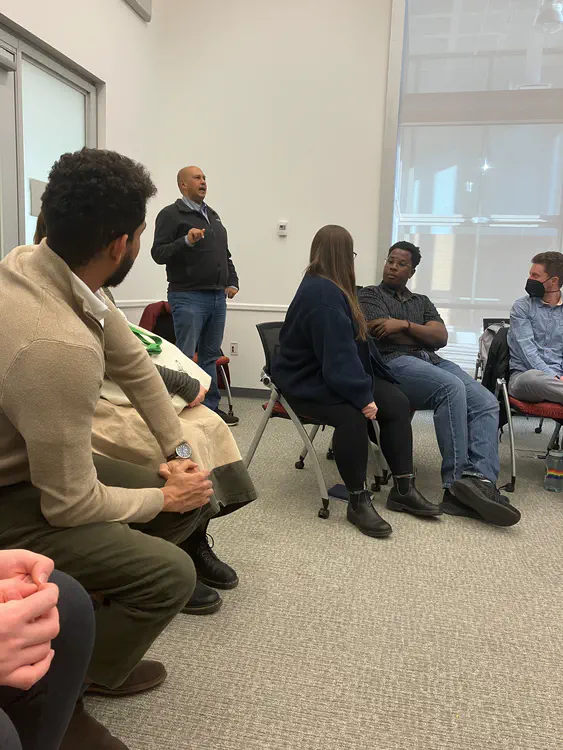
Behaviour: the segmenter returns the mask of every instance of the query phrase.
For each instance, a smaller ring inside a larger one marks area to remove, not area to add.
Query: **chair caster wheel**
[[[383,485],[387,485],[390,477],[391,476],[389,471],[385,470],[383,471],[383,475],[381,479],[381,484]]]
[[[318,514],[319,518],[324,519],[328,519],[330,515],[330,510],[327,508],[322,507],[318,512]]]
[[[371,486],[371,491],[374,492],[380,492],[381,490],[381,479],[377,476]]]
[[[534,432],[537,434],[541,434],[542,432],[542,428],[540,427],[538,427],[534,429]]]
[[[512,493],[515,491],[515,485],[512,481],[508,483],[502,488],[502,489],[507,492]]]
[[[326,455],[327,460],[335,461],[335,457],[334,452],[332,448],[329,448]]]
[[[295,468],[299,470],[303,470],[305,465],[303,460],[300,460],[295,463]]]

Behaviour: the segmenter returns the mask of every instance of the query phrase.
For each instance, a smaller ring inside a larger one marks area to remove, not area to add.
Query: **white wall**
[[[147,25],[121,0],[25,0],[0,0],[1,11],[107,82],[107,145],[143,161],[150,169],[160,192],[150,207],[143,255],[117,294],[118,300],[134,302],[164,298],[166,288],[163,269],[155,267],[148,255],[156,211],[176,198],[175,174],[182,165],[198,163],[209,176],[208,202],[220,213],[230,235],[231,250],[241,279],[241,292],[231,306],[225,340],[239,342],[239,357],[232,360],[233,381],[236,386],[256,387],[263,358],[254,323],[284,317],[267,306],[287,305],[298,285],[314,232],[325,223],[342,223],[356,239],[359,283],[370,283],[374,277],[391,0],[207,0],[203,3],[184,0],[154,0],[152,22]],[[289,220],[289,237],[280,240],[275,231],[279,219]],[[132,319],[138,311],[129,307]]]
[[[151,168],[156,156],[157,127],[160,123],[153,102],[158,76],[156,64],[158,41],[154,26],[144,22],[134,10],[122,0],[24,0],[0,0],[0,12],[105,82],[104,97],[106,110],[105,131],[102,135],[102,145],[122,152],[144,163]],[[161,297],[165,289],[164,282],[155,283],[154,267],[146,247],[144,256],[134,270],[127,294],[127,298],[144,299]],[[153,225],[157,207],[155,201],[149,208],[148,221]],[[144,243],[150,247],[150,237]]]

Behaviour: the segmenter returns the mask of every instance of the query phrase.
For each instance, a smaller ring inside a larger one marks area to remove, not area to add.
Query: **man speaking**
[[[238,292],[238,279],[228,246],[227,232],[219,216],[205,201],[207,190],[206,176],[199,167],[190,166],[179,170],[177,181],[182,197],[160,211],[156,220],[154,243],[151,254],[157,264],[166,266],[168,285],[168,299],[172,312],[177,345],[188,357],[193,358],[197,350],[199,365],[213,378],[204,404],[219,414],[228,425],[235,425],[239,418],[227,414],[219,409],[220,396],[217,384],[216,361],[220,356],[226,318],[226,297],[232,299]]]

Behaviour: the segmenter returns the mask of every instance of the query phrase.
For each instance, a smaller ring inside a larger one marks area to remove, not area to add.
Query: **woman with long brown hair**
[[[413,466],[410,408],[408,400],[395,384],[394,378],[368,336],[367,324],[357,301],[354,262],[353,239],[347,230],[340,226],[328,225],[319,230],[313,239],[309,264],[302,282],[290,306],[280,334],[280,350],[273,363],[273,379],[297,413],[334,426],[333,448],[338,469],[349,493],[347,519],[367,536],[382,537],[391,534],[391,526],[374,510],[366,484],[368,449],[368,424],[376,418],[380,426],[381,448],[393,474],[394,484],[388,496],[387,507],[392,510],[409,512],[422,516],[436,516],[441,514],[440,508],[426,500],[416,488]]]

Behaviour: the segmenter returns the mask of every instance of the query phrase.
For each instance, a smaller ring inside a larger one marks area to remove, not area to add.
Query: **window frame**
[[[83,94],[85,99],[85,146],[96,148],[99,143],[98,100],[99,82],[94,79],[90,80],[69,61],[62,61],[14,31],[0,23],[0,46],[16,57],[14,64],[0,56],[0,68],[13,71],[15,78],[16,141],[17,184],[14,186],[17,193],[18,214],[17,219],[17,231],[19,244],[25,244],[25,197],[22,94],[22,64],[26,61],[48,73]]]

